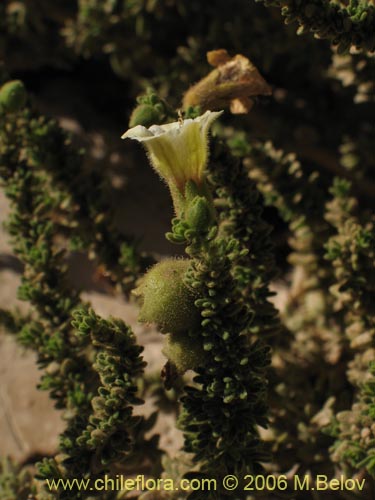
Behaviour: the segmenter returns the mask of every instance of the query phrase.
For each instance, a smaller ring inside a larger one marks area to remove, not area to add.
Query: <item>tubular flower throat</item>
[[[204,172],[208,158],[208,132],[213,122],[223,111],[216,112],[206,111],[204,114],[194,119],[188,119],[163,125],[153,125],[149,128],[139,125],[130,129],[122,135],[122,139],[129,138],[141,142],[146,148],[151,165],[161,177],[169,186],[176,209],[176,198],[184,196],[186,183],[191,180],[198,186],[202,185],[204,178]]]

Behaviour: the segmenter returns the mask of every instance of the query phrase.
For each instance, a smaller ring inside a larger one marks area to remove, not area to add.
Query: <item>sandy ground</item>
[[[27,461],[30,456],[50,454],[55,452],[58,441],[58,435],[64,428],[61,412],[54,410],[53,403],[45,392],[37,390],[40,374],[36,366],[34,353],[28,351],[17,345],[13,338],[1,330],[0,335],[0,456],[8,455],[21,462]],[[105,294],[90,290],[90,274],[93,268],[87,261],[75,263],[80,266],[81,272],[78,276],[78,280],[86,285],[89,291],[83,293],[83,299],[90,302],[97,313],[105,317],[112,316],[121,318],[133,327],[140,344],[144,346],[144,357],[148,364],[147,369],[148,373],[159,373],[166,360],[161,352],[162,346],[162,336],[152,328],[137,323],[137,309],[135,305],[127,303],[122,297]],[[12,253],[7,234],[2,227],[0,231],[0,307],[25,309],[26,304],[17,300],[16,296],[22,267]],[[174,414],[164,414],[159,417],[154,431],[161,435],[160,446],[173,454],[182,445],[182,434],[174,428]],[[164,220],[156,224],[154,218],[150,224],[151,232],[142,244],[148,250],[154,243],[160,252],[167,248],[160,236],[160,230],[167,229],[166,222],[167,218],[164,214]],[[135,196],[129,196],[126,203],[133,203],[133,212],[137,212],[137,216],[128,218],[131,222],[127,229],[137,228],[144,213],[139,213],[138,208],[134,206],[140,200]],[[6,219],[9,209],[5,195],[0,191],[0,221],[1,227]],[[165,207],[166,199],[153,197],[154,206],[153,215]],[[137,408],[137,413],[149,414],[153,409],[152,402],[148,401],[143,407]],[[143,204],[142,210],[148,209]]]

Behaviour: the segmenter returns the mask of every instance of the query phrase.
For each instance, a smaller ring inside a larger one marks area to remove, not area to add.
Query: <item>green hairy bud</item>
[[[212,217],[208,201],[205,197],[201,196],[196,196],[188,205],[186,209],[185,218],[186,221],[190,227],[198,231],[204,231],[205,229],[209,229],[212,221]]]
[[[165,114],[160,104],[155,106],[148,104],[139,104],[133,111],[130,118],[129,123],[129,127],[134,127],[140,125],[147,127],[160,122],[161,117]]]
[[[155,323],[162,333],[174,333],[186,331],[194,328],[199,325],[200,315],[198,310],[195,306],[196,294],[186,286],[183,280],[185,274],[190,265],[191,261],[187,259],[166,259],[152,267],[145,275],[140,286],[133,293],[141,298],[143,303],[139,315],[139,321],[149,323]]]
[[[23,108],[26,102],[27,97],[25,88],[22,82],[18,80],[14,80],[6,83],[1,87],[0,92],[0,107],[9,112],[15,112]]]

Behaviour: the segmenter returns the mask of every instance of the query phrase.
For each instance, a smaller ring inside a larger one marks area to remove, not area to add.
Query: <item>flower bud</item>
[[[208,201],[205,197],[201,196],[196,196],[187,206],[185,214],[185,220],[189,225],[189,226],[197,231],[201,231],[208,230],[212,221],[212,217],[210,207]]]
[[[164,110],[159,107],[148,104],[139,104],[133,111],[130,118],[129,123],[129,127],[134,127],[140,125],[145,127],[149,127],[155,123],[159,123],[161,118],[164,114]]]
[[[189,259],[166,259],[152,267],[143,278],[141,285],[133,292],[136,295],[140,296],[143,302],[138,319],[140,322],[155,323],[162,333],[173,333],[186,331],[199,326],[200,314],[194,303],[196,299],[196,294],[185,285],[183,278],[191,262]]]
[[[14,80],[6,83],[0,88],[0,108],[2,108],[8,112],[14,112],[18,111],[23,108],[26,102],[27,97],[25,88],[22,82],[18,80]]]

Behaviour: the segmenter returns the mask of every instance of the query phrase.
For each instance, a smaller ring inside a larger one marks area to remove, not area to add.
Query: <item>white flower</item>
[[[204,171],[208,157],[208,132],[212,123],[223,111],[217,112],[206,111],[204,114],[194,119],[188,119],[163,125],[153,125],[149,128],[139,125],[130,129],[122,135],[123,139],[128,138],[136,140],[144,144],[147,150],[150,161],[155,170],[169,184],[172,194],[175,188],[183,195],[186,182],[192,180],[199,186],[204,178]]]

